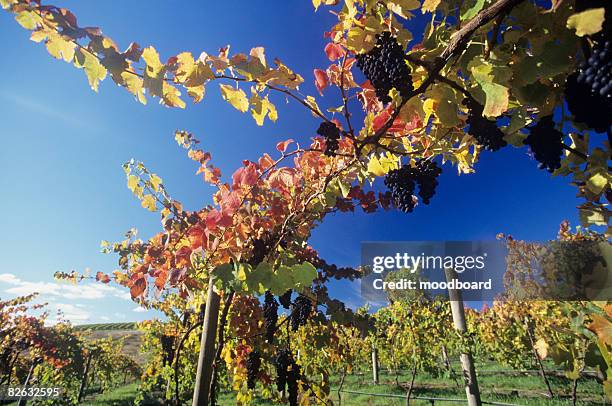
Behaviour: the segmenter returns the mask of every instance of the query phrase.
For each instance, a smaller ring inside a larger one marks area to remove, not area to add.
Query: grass
[[[572,405],[569,396],[571,392],[571,381],[565,378],[549,377],[554,393],[563,397],[552,399],[545,398],[546,388],[540,376],[513,376],[501,374],[484,374],[479,376],[479,384],[483,401],[521,405],[564,406]],[[400,387],[395,384],[395,375],[382,370],[380,374],[380,383],[376,385],[372,383],[370,371],[347,375],[342,389],[348,391],[341,394],[343,406],[405,406],[406,383],[410,381],[410,375],[406,370],[399,374]],[[429,400],[418,399],[419,397],[460,399],[460,402],[448,402],[436,401],[435,405],[465,404],[465,393],[462,386],[457,386],[451,378],[445,377],[434,378],[424,373],[418,373],[416,379],[412,396],[411,405],[432,405]],[[136,397],[138,384],[132,384],[99,396],[83,404],[96,406],[131,405]],[[578,390],[578,406],[604,405],[601,386],[592,378],[584,378],[579,381]],[[218,404],[225,406],[235,405],[235,395],[231,392],[221,392],[218,398]],[[335,405],[338,400],[339,377],[333,377],[331,384],[332,389],[331,398]],[[352,393],[350,391],[401,396],[401,398],[383,397]],[[261,406],[275,404],[267,400],[256,398],[252,405]],[[160,405],[161,403],[150,400],[145,405]],[[459,385],[463,384],[459,376]]]

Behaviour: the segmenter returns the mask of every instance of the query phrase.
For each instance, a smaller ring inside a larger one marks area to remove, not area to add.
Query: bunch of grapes
[[[295,300],[293,305],[293,309],[291,315],[291,326],[293,331],[297,331],[300,326],[305,325],[312,311],[312,305],[311,300],[307,298],[302,296],[298,296]]]
[[[435,162],[426,160],[419,160],[414,167],[406,166],[390,171],[385,178],[385,184],[390,191],[396,207],[405,212],[412,212],[416,204],[416,198],[413,196],[417,183],[419,187],[419,195],[425,204],[429,204],[430,200],[434,195],[438,184],[437,177],[441,174],[442,170]]]
[[[278,318],[278,303],[273,294],[269,290],[265,292],[264,304],[263,306],[264,320],[265,336],[267,341],[271,343],[273,342],[275,332]]]
[[[476,139],[481,146],[490,151],[495,151],[507,145],[507,143],[503,138],[504,134],[498,127],[495,121],[489,120],[483,116],[484,107],[473,98],[465,98],[462,103],[469,109],[467,121],[469,127],[467,132]]]
[[[298,382],[300,378],[300,369],[298,364],[294,362],[291,366],[291,369],[287,371],[287,378],[286,376],[288,393],[289,402],[290,406],[298,406]]]
[[[163,361],[164,365],[169,365],[172,363],[174,356],[174,337],[167,335],[162,335],[160,339],[163,353]]]
[[[377,98],[383,103],[388,103],[392,100],[388,93],[392,88],[396,88],[402,97],[408,97],[412,91],[413,87],[409,68],[405,60],[404,50],[390,32],[387,31],[378,35],[376,44],[369,52],[356,56],[357,61],[357,65],[370,82],[375,89]]]
[[[331,157],[335,156],[337,150],[339,146],[340,132],[339,128],[332,122],[324,121],[326,122],[322,122],[317,130],[317,134],[318,134],[325,138],[325,149],[324,154]]]
[[[281,349],[277,354],[274,360],[274,364],[276,369],[277,377],[276,383],[278,391],[282,392],[285,388],[287,380],[287,373],[290,365],[293,364],[293,358],[291,352],[287,349]]]
[[[268,254],[272,248],[271,243],[272,238],[268,238],[262,237],[264,238],[258,238],[253,241],[253,249],[250,260],[248,261],[250,265],[255,266],[259,265],[259,263],[263,262],[265,258]]]
[[[529,146],[536,160],[540,163],[539,168],[547,170],[552,173],[561,166],[561,158],[563,150],[562,142],[563,134],[555,128],[555,124],[552,115],[541,117],[537,123],[529,128],[529,136],[523,142]]]
[[[288,289],[283,295],[279,296],[279,301],[282,306],[286,309],[289,309],[291,305],[291,297],[293,292],[292,289]]]
[[[576,122],[583,123],[598,132],[605,132],[612,124],[612,42],[609,38],[604,41],[594,42],[590,57],[579,66],[578,70],[567,77],[565,87],[565,96],[569,109],[573,115]]]
[[[261,357],[259,351],[254,350],[249,353],[246,365],[247,369],[247,385],[249,389],[254,389],[256,384],[256,380],[258,376],[261,365]]]
[[[419,195],[423,201],[424,204],[429,204],[431,198],[435,195],[435,191],[438,184],[437,177],[441,174],[442,170],[434,161],[426,160],[421,160],[417,162],[414,172],[419,188]]]
[[[287,349],[281,349],[277,355],[274,362],[277,374],[277,380],[276,382],[278,391],[281,392],[287,387],[289,400],[291,406],[297,406],[298,390],[298,382],[301,375],[299,366],[294,361],[291,352]]]

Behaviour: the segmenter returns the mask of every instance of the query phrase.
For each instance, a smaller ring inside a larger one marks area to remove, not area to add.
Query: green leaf
[[[286,266],[281,265],[273,275],[270,281],[270,288],[271,292],[277,295],[281,295],[287,290],[293,288],[294,284],[293,278],[292,273],[293,275],[292,269]]]
[[[567,27],[576,31],[576,35],[580,37],[587,35],[592,35],[601,31],[605,17],[605,8],[595,8],[586,10],[582,12],[571,15],[567,21]]]
[[[310,287],[314,279],[318,276],[316,268],[308,262],[302,262],[304,263],[294,265],[292,266],[293,278],[296,287]]]
[[[234,88],[231,86],[222,84],[220,85],[222,96],[223,98],[230,103],[233,107],[242,112],[246,112],[249,108],[249,101],[246,96],[243,90]]]
[[[485,0],[476,0],[474,4],[473,5],[462,12],[460,17],[462,22],[470,19],[474,17],[478,12],[482,10],[484,6]]]
[[[228,263],[229,264],[223,264],[216,267],[212,272],[214,279],[219,282],[221,286],[216,285],[221,288],[224,287],[229,286],[230,282],[234,280],[234,269],[233,265]]]
[[[509,95],[508,88],[504,86],[494,82],[496,73],[493,66],[485,61],[481,60],[479,64],[478,62],[471,66],[471,71],[474,78],[486,95],[486,100],[484,108],[483,115],[490,117],[497,117],[499,116],[508,109]]]
[[[273,270],[270,264],[265,262],[261,262],[256,269],[247,274],[246,282],[250,293],[263,294],[269,285],[274,275]]]

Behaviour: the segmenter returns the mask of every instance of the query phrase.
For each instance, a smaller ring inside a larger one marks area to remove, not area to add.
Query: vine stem
[[[436,78],[449,61],[464,50],[475,31],[482,26],[496,18],[503,13],[507,13],[515,6],[525,0],[499,0],[487,8],[479,12],[474,18],[469,21],[452,36],[448,45],[439,57],[430,63],[430,72],[426,79],[421,83],[417,89],[413,90],[409,96],[402,99],[389,118],[383,126],[373,134],[364,138],[358,148],[359,153],[365,145],[372,143],[378,143],[378,141],[391,127],[393,123],[406,103],[415,96],[424,93],[429,86],[435,82]]]

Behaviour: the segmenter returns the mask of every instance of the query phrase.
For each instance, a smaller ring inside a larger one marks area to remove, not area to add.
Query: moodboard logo
[[[558,241],[515,244],[501,241],[453,241],[363,242],[361,256],[364,273],[361,283],[361,292],[364,299],[369,302],[379,303],[392,299],[417,299],[438,297],[448,298],[448,290],[460,291],[464,301],[489,301],[497,299],[530,300],[612,300],[612,251],[610,243],[605,241],[562,242]]]

